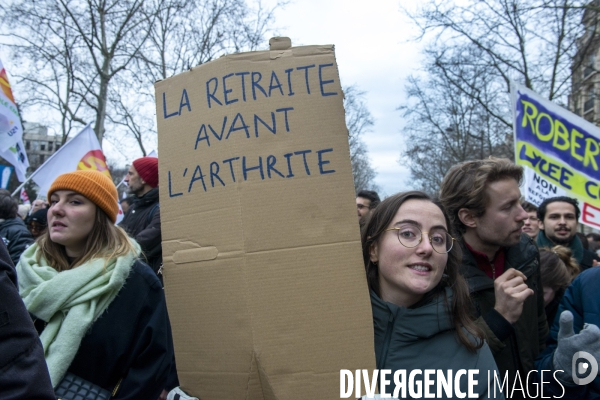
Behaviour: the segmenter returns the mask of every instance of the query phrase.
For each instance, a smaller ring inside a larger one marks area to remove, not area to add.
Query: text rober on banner
[[[517,163],[529,169],[526,173],[526,199],[537,205],[546,198],[564,195],[576,198],[580,201],[581,215],[580,222],[596,228],[600,228],[600,129],[582,118],[545,99],[523,86],[512,83],[511,91],[514,118],[515,158]]]
[[[272,38],[271,50],[229,55],[155,84],[157,104],[161,212],[165,290],[173,332],[179,378],[183,389],[204,400],[217,399],[274,399],[339,398],[340,370],[374,369],[375,365],[372,318],[355,208],[355,196],[339,75],[332,45],[292,48],[288,38]]]

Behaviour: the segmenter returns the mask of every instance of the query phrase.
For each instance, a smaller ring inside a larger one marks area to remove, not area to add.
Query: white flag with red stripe
[[[88,125],[74,137],[68,141],[40,167],[32,174],[31,179],[35,181],[40,187],[40,193],[46,193],[53,182],[59,175],[77,170],[91,169],[100,171],[110,178],[110,175],[102,149],[95,134],[90,125]]]

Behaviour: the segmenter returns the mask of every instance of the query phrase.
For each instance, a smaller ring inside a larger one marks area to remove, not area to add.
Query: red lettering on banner
[[[596,226],[600,228],[600,208],[593,206],[588,203],[583,203],[582,216],[582,221],[587,224]]]

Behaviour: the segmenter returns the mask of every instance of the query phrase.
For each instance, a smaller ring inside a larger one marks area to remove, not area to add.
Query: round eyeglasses
[[[393,230],[396,230],[399,242],[405,247],[409,248],[413,248],[417,246],[421,243],[423,235],[424,233],[428,237],[434,251],[440,254],[448,253],[452,249],[455,239],[447,232],[441,229],[433,232],[422,232],[417,226],[411,225],[406,225],[406,226],[390,228],[384,231],[385,232]]]

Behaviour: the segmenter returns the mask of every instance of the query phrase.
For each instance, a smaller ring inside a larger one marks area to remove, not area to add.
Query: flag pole
[[[30,176],[18,187],[17,188],[11,195],[11,197],[15,196],[16,194],[20,192],[20,191],[24,186],[31,178],[31,176]]]
[[[24,181],[11,195],[11,197],[13,196],[24,187],[25,184],[34,177],[39,170],[41,170],[44,165],[49,162],[62,150],[71,143],[73,139],[74,139],[85,131],[94,121],[92,121],[87,125],[79,132],[68,141],[58,150],[53,154]]]

